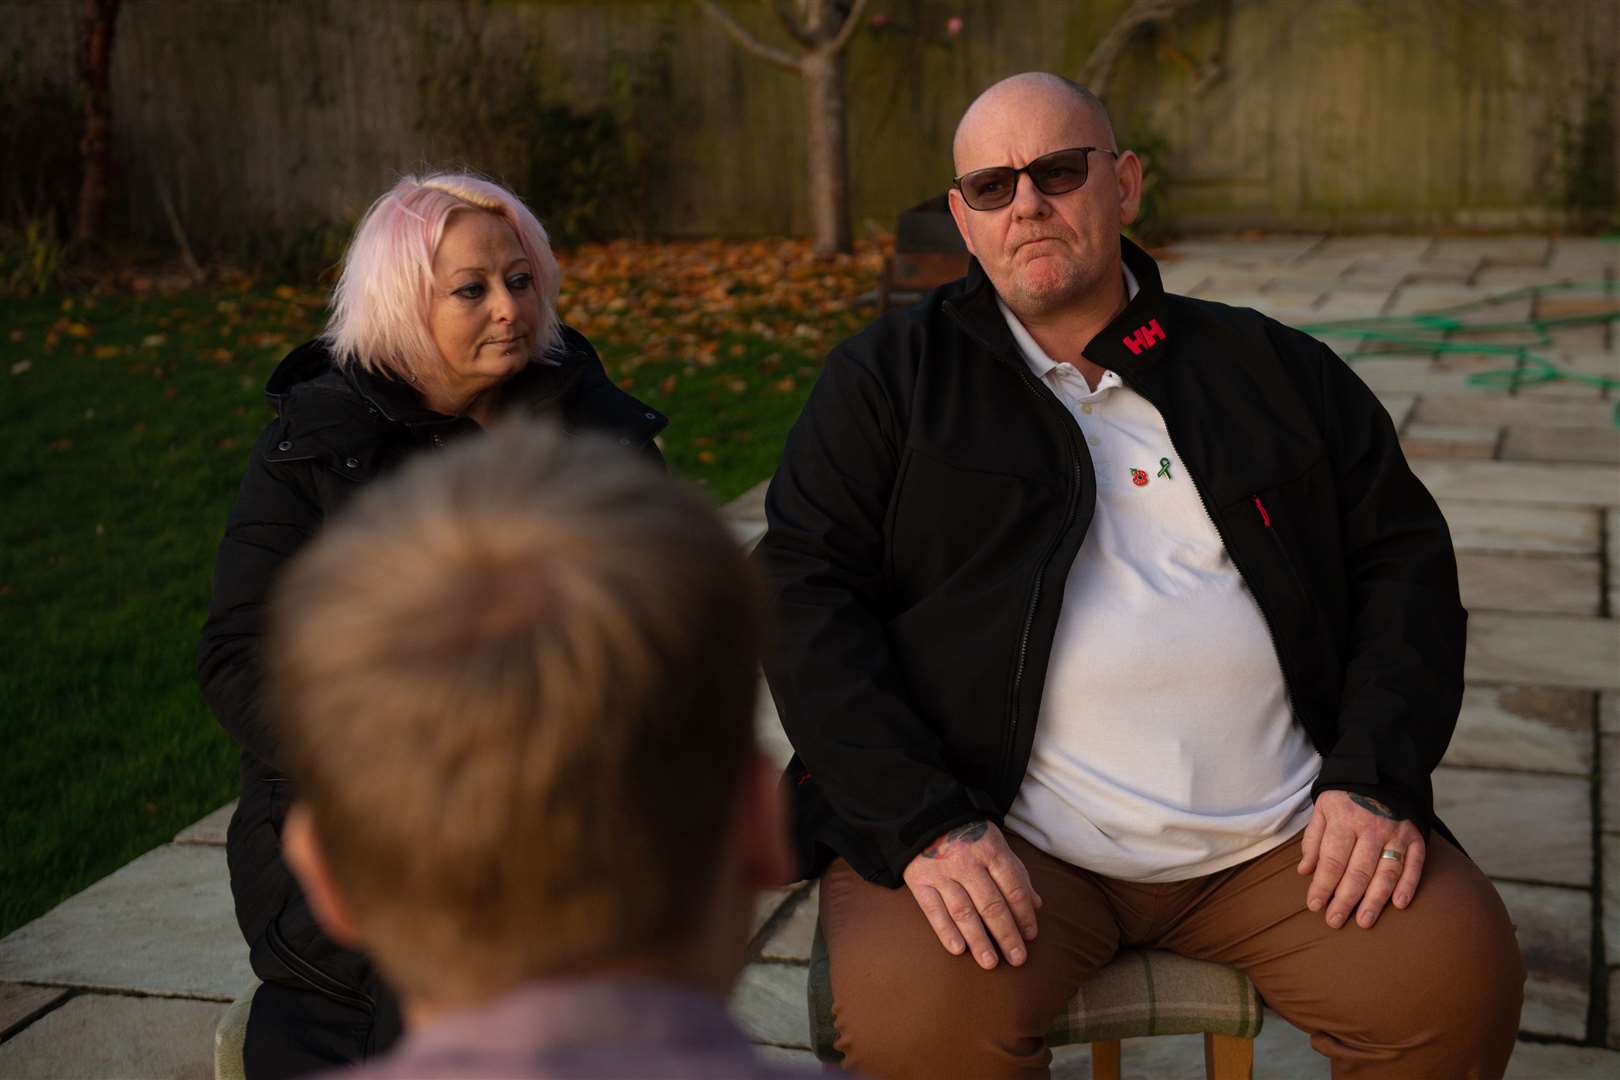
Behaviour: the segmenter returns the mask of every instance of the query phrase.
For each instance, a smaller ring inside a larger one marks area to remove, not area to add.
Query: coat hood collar
[[[295,387],[332,374],[342,379],[387,421],[414,426],[453,424],[461,419],[436,412],[427,406],[414,386],[400,379],[370,372],[352,364],[339,368],[326,341],[317,338],[293,349],[277,365],[266,384],[266,396],[279,415]],[[564,339],[546,355],[550,363],[532,363],[509,379],[505,391],[537,405],[563,393],[574,380],[579,363],[565,331]]]
[[[273,408],[280,415],[287,398],[299,384],[313,381],[335,370],[330,352],[323,340],[315,339],[296,347],[279,362],[266,383],[265,394]]]
[[[1083,352],[1088,360],[1126,376],[1134,375],[1155,363],[1166,353],[1165,344],[1171,332],[1164,287],[1155,260],[1129,239],[1120,237],[1122,260],[1136,278],[1139,292],[1113,320],[1089,342]],[[996,291],[977,259],[970,259],[969,270],[958,300],[953,304],[967,328],[1005,361],[1023,366],[1020,352],[996,304]]]

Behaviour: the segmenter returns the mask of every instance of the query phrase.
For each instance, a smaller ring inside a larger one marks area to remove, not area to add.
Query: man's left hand
[[[1393,895],[1394,906],[1403,910],[1411,903],[1421,877],[1426,845],[1415,823],[1398,818],[1392,810],[1374,798],[1332,789],[1316,797],[1313,815],[1303,837],[1303,858],[1297,870],[1302,875],[1314,875],[1307,892],[1307,904],[1311,911],[1326,911],[1326,923],[1334,929],[1342,926],[1353,910],[1361,927],[1370,928]],[[1392,851],[1399,859],[1384,855]]]

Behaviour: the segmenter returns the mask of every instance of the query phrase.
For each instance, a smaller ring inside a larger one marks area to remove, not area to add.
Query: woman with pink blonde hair
[[[203,694],[218,720],[241,748],[241,797],[229,828],[227,853],[237,917],[262,984],[254,995],[243,1052],[248,1080],[296,1076],[372,1056],[389,1047],[401,1031],[397,1005],[366,957],[338,946],[323,934],[280,855],[280,832],[291,794],[274,730],[261,705],[260,646],[266,600],[283,565],[355,491],[413,456],[477,434],[504,418],[550,418],[567,430],[605,432],[635,451],[659,457],[654,439],[667,420],[614,385],[587,339],[556,319],[561,274],[544,227],[516,195],[490,180],[457,172],[404,177],[372,204],[360,223],[345,255],[325,334],[291,351],[270,376],[266,392],[276,413],[252,452],[217,555],[212,602],[199,647],[198,670]]]

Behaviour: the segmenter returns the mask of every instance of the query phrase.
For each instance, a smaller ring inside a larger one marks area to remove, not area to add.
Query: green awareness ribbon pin
[[[1160,458],[1160,468],[1157,475],[1168,479],[1172,478],[1170,472],[1170,460],[1168,457]]]

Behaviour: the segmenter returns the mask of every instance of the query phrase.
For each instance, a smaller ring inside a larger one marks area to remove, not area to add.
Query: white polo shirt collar
[[[1061,365],[1049,356],[998,294],[997,304],[1015,340],[1030,371],[1039,379],[1044,379]],[[1123,385],[1121,378],[1115,371],[1105,369],[1096,389],[1088,392],[1082,387],[1076,398],[1081,399],[1099,396],[1116,387]],[[1122,268],[1128,303],[1134,299],[1141,288],[1130,268],[1122,264]],[[1074,370],[1072,365],[1067,365],[1070,371]]]

